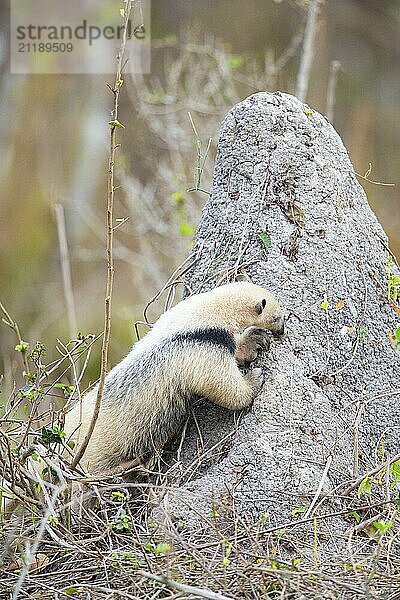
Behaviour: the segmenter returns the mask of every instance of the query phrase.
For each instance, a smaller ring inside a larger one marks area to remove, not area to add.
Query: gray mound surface
[[[203,291],[243,275],[277,295],[287,315],[287,336],[280,342],[273,342],[270,353],[258,360],[266,380],[252,407],[240,416],[205,401],[195,407],[196,422],[191,421],[179,456],[184,466],[191,465],[184,480],[168,495],[168,510],[178,519],[193,523],[216,512],[222,517],[235,513],[256,519],[266,512],[272,525],[291,518],[294,507],[308,507],[321,482],[321,496],[332,491],[342,482],[356,478],[380,462],[382,449],[391,455],[400,452],[400,355],[391,344],[390,335],[400,323],[400,317],[387,302],[388,239],[369,205],[341,140],[326,118],[291,96],[283,93],[257,93],[232,108],[221,127],[211,196],[205,206],[194,245],[199,259],[186,278],[192,291]],[[326,503],[331,510],[341,510],[336,500]],[[392,259],[391,273],[400,274]],[[204,459],[193,464],[200,453]]]

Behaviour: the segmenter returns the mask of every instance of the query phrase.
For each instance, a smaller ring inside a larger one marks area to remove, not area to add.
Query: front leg
[[[249,406],[262,387],[263,377],[261,369],[253,369],[244,375],[240,370],[233,355],[221,350],[213,351],[201,349],[194,354],[186,352],[180,356],[181,373],[190,374],[190,378],[185,377],[181,385],[189,389],[192,395],[205,397],[217,404],[232,410],[239,410]]]
[[[236,350],[235,355],[236,361],[239,366],[244,366],[248,365],[256,359],[261,351],[268,351],[270,347],[270,335],[267,330],[257,327],[252,326],[247,328],[241,333],[236,336]]]

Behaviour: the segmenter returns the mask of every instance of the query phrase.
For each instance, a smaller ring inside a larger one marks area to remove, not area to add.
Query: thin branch
[[[64,294],[66,303],[69,327],[69,334],[71,340],[75,338],[77,334],[77,324],[75,303],[72,284],[71,270],[66,232],[64,209],[62,205],[58,203],[54,205],[54,209],[56,221],[60,255],[62,277]]]
[[[355,171],[354,170],[355,175],[368,182],[374,185],[381,186],[393,187],[397,184],[393,183],[389,183],[376,181],[370,179],[369,176],[372,170],[372,165],[373,164],[369,163],[369,167],[365,174],[363,175],[360,174]]]
[[[114,101],[110,126],[110,143],[108,177],[107,206],[107,279],[104,314],[104,334],[102,344],[100,377],[94,410],[88,431],[72,462],[70,467],[75,468],[81,459],[87,447],[95,427],[99,413],[107,371],[108,358],[111,324],[111,309],[114,273],[113,252],[113,239],[114,233],[113,214],[115,187],[114,183],[115,171],[115,154],[117,146],[116,139],[116,129],[121,126],[118,120],[119,100],[120,92],[123,81],[122,77],[123,61],[127,38],[127,28],[132,6],[132,0],[128,0],[125,4],[123,15],[122,36],[120,50],[117,56],[117,70],[114,88],[109,86],[114,96]]]
[[[301,58],[296,87],[296,95],[300,101],[304,102],[306,99],[309,83],[311,67],[314,53],[317,23],[319,10],[322,0],[313,0],[309,8],[306,27],[304,35],[303,50]]]
[[[390,461],[385,461],[385,463],[380,465],[377,467],[365,473],[359,478],[347,487],[345,489],[342,493],[344,496],[348,496],[352,491],[359,487],[359,485],[363,482],[366,477],[372,477],[388,466],[400,460],[400,453],[390,458]]]
[[[21,348],[20,352],[22,357],[23,364],[25,372],[27,373],[29,372],[29,368],[27,360],[26,348],[21,336],[18,324],[13,320],[8,312],[2,303],[0,301],[0,309],[3,314],[5,318],[2,319],[4,323],[14,331],[18,341],[18,343]]]
[[[170,579],[163,575],[157,575],[146,571],[138,570],[137,574],[145,578],[153,580],[158,582],[170,588],[174,589],[196,596],[210,600],[230,600],[228,597],[210,590],[189,585],[184,584]]]
[[[328,84],[327,92],[326,109],[326,115],[329,121],[333,124],[334,117],[335,103],[335,96],[337,79],[338,73],[341,67],[341,62],[335,60],[330,63],[330,70]]]
[[[21,593],[23,584],[29,572],[30,567],[34,559],[40,543],[44,534],[51,515],[54,514],[54,506],[58,496],[63,488],[60,486],[54,490],[50,503],[42,519],[37,534],[31,547],[27,541],[26,543],[24,564],[13,592],[12,600],[17,600]]]
[[[322,490],[324,484],[328,475],[329,470],[333,459],[332,455],[329,455],[326,462],[325,466],[319,485],[312,501],[307,511],[304,516],[304,518],[308,518],[308,517],[312,516],[314,507],[317,502]]]

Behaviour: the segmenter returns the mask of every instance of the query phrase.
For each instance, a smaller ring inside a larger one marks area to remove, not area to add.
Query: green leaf
[[[64,396],[67,397],[74,391],[75,387],[67,384],[59,383],[57,383],[53,386],[58,389],[62,389],[64,393]]]
[[[54,524],[55,525],[59,525],[59,520],[54,515],[50,515],[48,521],[49,519],[49,522]]]
[[[400,460],[396,460],[398,461],[393,462],[390,467],[390,473],[394,478],[394,484],[396,485],[400,480]]]
[[[293,516],[302,515],[306,512],[306,508],[302,507],[298,508],[296,508],[292,509],[291,513]]]
[[[357,523],[359,523],[361,520],[361,516],[357,511],[353,510],[354,511],[350,511],[349,515],[350,514],[353,516]]]
[[[304,113],[308,116],[309,116],[315,113],[316,112],[312,109],[308,107],[305,107],[304,109]]]
[[[129,515],[125,515],[127,516],[122,517],[117,520],[114,521],[112,525],[114,530],[121,531],[129,531],[131,528],[131,523],[130,525],[131,518]]]
[[[46,447],[52,443],[61,443],[66,434],[62,429],[56,426],[50,427],[43,427],[41,433],[40,440]]]
[[[112,128],[114,127],[125,128],[125,126],[117,120],[112,120],[108,123]]]
[[[283,537],[285,535],[286,531],[286,529],[284,528],[277,530],[277,535],[279,539]]]
[[[35,386],[30,384],[25,384],[19,391],[19,397],[23,398],[27,398],[31,400],[34,400],[35,394]]]
[[[324,310],[328,310],[329,306],[329,302],[325,299],[321,304],[320,307]]]
[[[292,562],[292,565],[295,569],[299,563],[300,563],[302,559],[300,558],[293,558],[291,562]]]
[[[65,594],[69,597],[71,597],[77,594],[78,592],[78,588],[73,586],[69,586],[69,587],[65,589]]]
[[[180,224],[180,234],[186,237],[191,237],[194,235],[195,231],[195,227],[194,227],[190,225],[185,221],[182,221]]]
[[[365,326],[360,326],[359,331],[359,335],[360,339],[361,339],[365,338],[368,334],[367,329]]]
[[[166,542],[162,542],[155,545],[153,543],[149,542],[144,545],[144,549],[153,553],[157,555],[166,554],[168,554],[171,550],[171,545]]]
[[[363,479],[363,480],[359,485],[357,494],[359,498],[364,494],[368,495],[371,493],[372,479],[372,478],[368,476]]]
[[[21,352],[26,351],[29,346],[29,343],[22,340],[21,341],[21,342],[15,346],[15,350],[19,352]]]
[[[228,59],[228,64],[232,67],[230,68],[234,69],[238,68],[244,64],[244,59],[242,56],[238,55],[231,55]]]
[[[393,523],[392,519],[388,521],[374,521],[372,524],[375,529],[382,535],[386,533],[391,528],[393,524]]]
[[[171,200],[177,204],[179,205],[183,204],[185,200],[185,196],[183,191],[179,190],[180,191],[173,192],[171,195]]]
[[[268,249],[271,245],[271,239],[269,235],[265,232],[257,232],[256,234],[263,243],[265,248]]]
[[[278,561],[280,560],[273,559],[271,562],[271,568],[274,570],[285,570],[291,567],[290,566],[290,565],[284,562]]]
[[[270,516],[271,515],[267,512],[264,513],[264,514],[260,516],[260,520],[259,518],[261,524],[265,524],[269,518]]]
[[[125,499],[125,495],[124,493],[117,490],[112,492],[112,495],[119,500],[123,500]]]
[[[395,331],[395,337],[398,342],[400,342],[400,327],[398,327]]]
[[[157,544],[155,548],[154,549],[154,553],[157,555],[164,554],[168,554],[166,553],[170,552],[171,548],[170,544],[166,543],[167,542],[164,542]]]

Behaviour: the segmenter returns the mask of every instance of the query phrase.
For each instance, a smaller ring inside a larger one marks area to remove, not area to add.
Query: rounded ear
[[[259,303],[257,303],[255,307],[257,312],[257,314],[261,315],[266,305],[266,299],[262,299]]]

